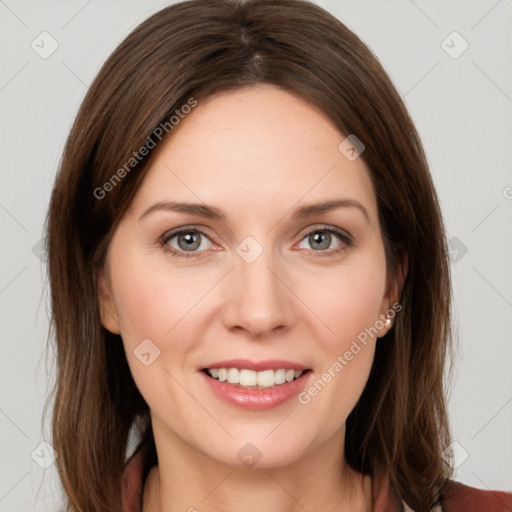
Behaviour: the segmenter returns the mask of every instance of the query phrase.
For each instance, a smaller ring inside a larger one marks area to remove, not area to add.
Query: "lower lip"
[[[209,376],[204,372],[200,372],[215,395],[232,405],[240,408],[259,411],[274,408],[286,402],[298,394],[305,386],[311,372],[309,371],[302,374],[298,379],[283,384],[261,389],[250,388],[246,388],[231,384],[226,381],[222,382]]]

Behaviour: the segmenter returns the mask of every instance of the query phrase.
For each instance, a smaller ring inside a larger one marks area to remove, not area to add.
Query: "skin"
[[[343,511],[370,511],[371,481],[350,469],[343,456],[346,419],[362,393],[372,365],[376,342],[391,326],[386,324],[336,376],[306,405],[294,398],[268,411],[248,411],[230,405],[213,395],[199,370],[216,361],[235,358],[292,360],[312,368],[305,390],[326,372],[365,328],[375,325],[396,300],[401,283],[388,283],[376,198],[368,169],[360,157],[351,162],[337,148],[345,137],[318,110],[291,94],[271,86],[260,85],[233,92],[224,92],[202,101],[173,132],[153,162],[128,211],[117,228],[110,245],[105,266],[99,277],[103,326],[121,335],[132,374],[150,408],[159,463],[150,473],[144,491],[144,511],[180,510],[292,512],[302,510]],[[223,221],[159,208],[142,216],[155,203],[172,200],[213,205],[226,215]],[[166,245],[193,257],[173,257],[158,240],[167,232],[180,227],[197,227],[206,233],[195,252],[186,252],[186,244],[173,237]],[[358,207],[343,207],[298,220],[291,215],[300,206],[341,198],[360,202],[369,218]],[[247,236],[253,237],[264,252],[250,264],[235,251]],[[160,349],[160,356],[146,367],[133,352],[147,338]],[[236,453],[250,441],[262,455],[252,467],[246,466]],[[325,225],[349,233],[355,241],[352,246],[322,231]],[[323,246],[307,235],[313,227],[329,238]]]

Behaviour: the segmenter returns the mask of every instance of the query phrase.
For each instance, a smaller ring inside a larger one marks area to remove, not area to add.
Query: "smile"
[[[304,389],[305,385],[312,378],[313,370],[297,362],[278,360],[254,361],[247,359],[233,359],[223,361],[213,362],[202,368],[198,374],[202,375],[207,389],[223,402],[239,408],[260,411],[274,408],[289,401]]]
[[[270,369],[262,371],[256,371],[248,369],[230,368],[208,368],[204,370],[210,377],[221,382],[225,382],[247,388],[258,389],[262,389],[274,386],[278,386],[295,380],[301,377],[304,371],[291,369],[280,369],[274,370]]]

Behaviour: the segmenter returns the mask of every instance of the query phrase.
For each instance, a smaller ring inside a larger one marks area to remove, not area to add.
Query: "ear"
[[[396,274],[396,278],[394,283],[392,296],[391,299],[391,305],[399,301],[405,280],[407,276],[408,272],[408,255],[406,251],[402,249],[399,254],[399,265]]]
[[[401,310],[402,306],[398,303],[408,271],[408,256],[406,250],[401,250],[399,256],[399,265],[396,272],[394,282],[391,283],[385,296],[382,303],[380,318],[385,324],[383,328],[379,329],[378,338],[383,337],[392,327],[394,323],[394,318],[397,312]]]
[[[117,309],[113,300],[111,289],[107,273],[107,272],[103,266],[98,272],[97,279],[98,283],[99,305],[102,325],[106,329],[114,334],[120,334],[120,323],[118,317]]]

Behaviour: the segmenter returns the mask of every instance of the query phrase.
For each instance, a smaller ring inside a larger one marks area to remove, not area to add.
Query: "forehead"
[[[269,207],[282,208],[303,202],[348,197],[364,203],[371,216],[376,216],[375,195],[367,166],[360,157],[351,162],[338,147],[346,137],[318,109],[294,95],[272,86],[260,85],[218,94],[201,101],[179,124],[164,142],[150,168],[134,200],[133,208],[139,210],[158,200],[190,200],[218,205],[223,210],[231,207],[238,212],[264,213]]]

